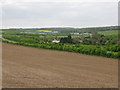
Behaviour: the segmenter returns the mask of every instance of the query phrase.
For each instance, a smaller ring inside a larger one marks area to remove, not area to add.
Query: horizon
[[[44,28],[81,28],[79,29],[86,28],[93,28],[106,27],[115,27],[119,25],[108,25],[106,26],[94,26],[82,27],[74,27],[70,26],[72,27],[68,26],[63,26],[53,27],[55,26],[51,27],[53,26],[49,27],[16,27],[4,28],[0,28],[1,29],[31,29]]]

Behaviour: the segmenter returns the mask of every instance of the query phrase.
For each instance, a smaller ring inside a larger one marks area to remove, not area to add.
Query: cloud
[[[16,27],[41,27],[60,26],[68,26],[79,27],[96,26],[113,25],[117,25],[118,14],[117,11],[117,2],[72,2],[74,0],[71,0],[71,2],[21,2],[18,3],[18,1],[11,0],[11,2],[6,0],[6,2],[4,2],[3,7],[2,14],[3,12],[3,28]],[[116,1],[118,0],[114,0]]]
[[[9,3],[22,2],[88,2],[88,0],[1,0],[1,2],[5,3]],[[119,0],[89,0],[89,2],[119,2]]]

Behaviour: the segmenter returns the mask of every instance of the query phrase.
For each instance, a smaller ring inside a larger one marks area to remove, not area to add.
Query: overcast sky
[[[22,28],[29,27],[27,28],[36,27],[87,27],[100,26],[104,26],[117,25],[118,23],[118,0],[77,0],[54,0],[46,0],[42,1],[44,0],[3,0],[0,6],[2,7],[2,10],[0,12],[1,14],[2,24],[0,27],[1,28]]]

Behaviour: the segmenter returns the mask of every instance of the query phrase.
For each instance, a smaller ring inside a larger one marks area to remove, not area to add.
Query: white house
[[[55,43],[59,43],[61,41],[59,40],[54,39],[52,42]]]

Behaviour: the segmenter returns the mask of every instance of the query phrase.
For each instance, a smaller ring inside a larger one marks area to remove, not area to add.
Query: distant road
[[[8,39],[6,39],[2,37],[1,36],[2,40],[10,42],[16,42]]]
[[[42,49],[32,48],[21,46],[17,46],[3,43],[3,53],[2,51],[3,57],[3,88],[117,88],[118,80],[118,60],[111,59],[100,57],[83,55],[74,53],[67,52],[53,51],[46,50]]]

